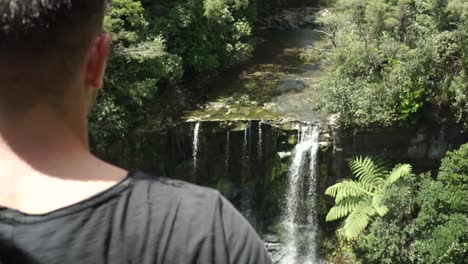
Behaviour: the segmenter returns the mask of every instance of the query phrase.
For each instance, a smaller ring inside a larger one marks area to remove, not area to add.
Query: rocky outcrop
[[[283,246],[283,243],[278,239],[278,235],[273,235],[269,234],[271,235],[265,235],[263,239],[265,242],[265,246],[267,249],[272,259],[273,263],[279,263],[284,256],[284,251],[282,250]]]

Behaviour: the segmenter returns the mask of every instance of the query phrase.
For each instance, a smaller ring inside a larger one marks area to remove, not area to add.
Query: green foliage
[[[456,151],[448,153],[447,157],[443,159],[437,182],[428,177],[422,183],[420,192],[417,198],[421,208],[415,223],[417,227],[417,235],[419,239],[415,241],[413,251],[420,263],[440,263],[441,259],[447,258],[452,259],[456,257],[462,244],[468,243],[468,231],[466,227],[468,224],[468,201],[466,197],[468,190],[468,143]],[[449,249],[451,253],[447,255]]]
[[[440,181],[446,185],[450,186],[454,186],[466,188],[468,187],[468,144],[464,144],[456,151],[448,152],[446,157],[442,161],[438,178],[439,182]],[[468,191],[465,188],[461,190]]]
[[[396,166],[392,171],[388,171],[381,163],[370,158],[365,158],[359,157],[350,161],[349,164],[353,174],[358,180],[344,180],[330,187],[326,190],[325,194],[335,198],[335,206],[331,208],[326,217],[326,221],[331,221],[346,217],[343,228],[341,230],[346,238],[351,239],[356,237],[363,232],[373,217],[378,215],[382,217],[388,212],[388,208],[383,204],[383,200],[389,187],[400,179],[411,174],[411,166],[406,164]]]
[[[423,264],[430,263],[452,263],[457,264],[466,263],[468,238],[468,201],[466,200],[468,172],[468,144],[464,144],[458,151],[449,152],[442,162],[437,180],[426,174],[415,178],[406,178],[389,187],[383,199],[383,203],[390,209],[384,217],[375,219],[364,234],[359,237],[355,246],[355,251],[365,263],[418,263]]]
[[[385,264],[400,263],[411,263],[408,252],[410,244],[415,234],[415,229],[412,215],[417,208],[416,197],[417,184],[414,177],[403,179],[394,185],[390,186],[383,199],[383,203],[388,206],[389,210],[385,217],[376,218],[369,226],[366,233],[359,237],[355,246],[355,250],[362,259],[364,263],[374,264],[387,263]]]
[[[329,41],[329,45],[320,44],[307,51],[304,57],[310,60],[322,60],[326,64],[324,77],[317,85],[324,95],[322,104],[325,111],[339,113],[344,124],[362,126],[403,124],[416,121],[425,115],[437,120],[453,118],[462,123],[468,124],[467,100],[468,88],[467,69],[468,4],[462,0],[435,1],[417,0],[338,0],[333,7],[320,13],[318,21],[322,26],[322,30]]]
[[[164,36],[168,42],[170,50],[181,57],[184,62],[184,66],[193,71],[200,73],[212,71],[222,67],[232,66],[246,60],[250,57],[253,47],[249,44],[248,39],[251,35],[251,24],[254,18],[253,6],[249,5],[249,1],[245,0],[228,1],[224,0],[190,0],[186,1],[176,1],[164,5],[165,15],[154,18],[155,30]]]
[[[167,52],[165,41],[161,36],[148,34],[149,24],[144,16],[144,9],[139,1],[131,0],[116,0],[111,2],[105,18],[105,30],[110,33],[113,39],[112,53],[109,62],[103,91],[99,94],[97,104],[90,118],[90,126],[92,145],[97,152],[104,152],[110,142],[123,139],[136,124],[147,117],[149,107],[156,97],[158,82],[162,79],[174,80],[182,76],[182,70],[181,59],[177,56]]]
[[[153,110],[159,103],[159,97],[167,90],[178,86],[186,79],[205,81],[218,70],[236,65],[249,59],[253,50],[249,40],[252,33],[252,24],[255,18],[255,6],[247,0],[170,0],[154,2],[134,0],[113,0],[109,5],[105,18],[104,29],[111,34],[113,41],[112,53],[109,62],[103,91],[99,94],[96,106],[90,117],[90,127],[91,143],[95,151],[104,156],[112,142],[124,140],[135,129],[144,125]]]

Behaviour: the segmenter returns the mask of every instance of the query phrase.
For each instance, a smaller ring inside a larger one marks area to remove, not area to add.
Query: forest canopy
[[[325,112],[340,113],[342,122],[347,125],[355,126],[384,125],[384,126],[413,124],[422,120],[434,120],[440,124],[451,119],[468,126],[468,2],[463,0],[337,0],[335,5],[322,11],[318,21],[327,40],[309,50],[304,56],[309,61],[321,60],[325,65],[324,76],[318,86],[325,96],[322,105]]]
[[[220,70],[235,66],[249,59],[254,48],[249,41],[252,33],[252,24],[256,17],[255,5],[247,0],[172,0],[160,1],[112,0],[109,5],[105,20],[105,30],[110,33],[113,39],[113,47],[106,77],[105,88],[99,95],[97,105],[91,116],[91,138],[96,151],[101,152],[113,141],[124,139],[130,131],[141,125],[153,111],[154,107],[158,105],[161,94],[168,90],[179,88],[184,80],[191,79],[198,81],[208,80]]]

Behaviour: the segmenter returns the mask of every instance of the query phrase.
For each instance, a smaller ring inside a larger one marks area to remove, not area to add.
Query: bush
[[[455,259],[459,252],[458,248],[468,242],[468,214],[468,201],[465,194],[468,193],[468,144],[464,144],[458,151],[449,152],[442,162],[439,175],[437,181],[428,178],[423,181],[418,199],[421,209],[416,220],[418,240],[414,242],[413,252],[414,258],[420,263],[442,263],[441,260],[449,258],[456,263],[462,263],[466,258]]]
[[[364,263],[418,263],[423,264],[430,263],[446,263],[461,264],[466,262],[468,239],[468,202],[465,197],[468,192],[468,144],[464,144],[457,151],[449,152],[442,162],[437,180],[433,179],[430,174],[424,174],[417,177],[406,178],[388,189],[384,201],[389,210],[386,216],[374,220],[364,234],[358,238],[354,246],[354,251]]]

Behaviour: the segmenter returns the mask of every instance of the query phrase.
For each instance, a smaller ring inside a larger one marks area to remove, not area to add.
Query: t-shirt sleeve
[[[249,223],[234,207],[230,202],[220,195],[218,203],[219,208],[217,218],[215,221],[214,233],[217,246],[225,245],[223,249],[218,248],[224,252],[226,258],[229,262],[229,264],[271,264],[272,262],[267,252],[263,242]]]

